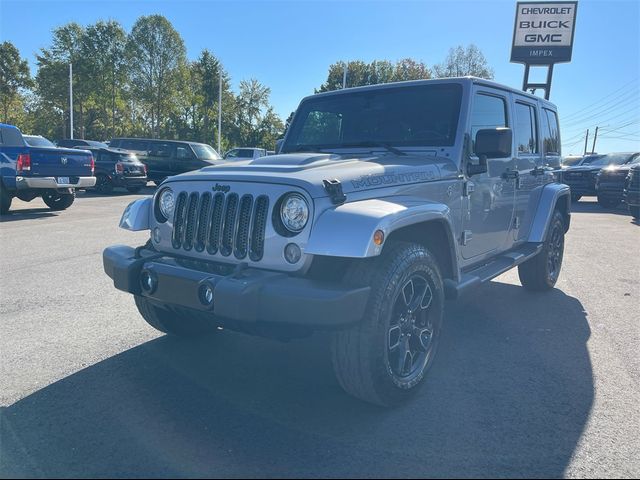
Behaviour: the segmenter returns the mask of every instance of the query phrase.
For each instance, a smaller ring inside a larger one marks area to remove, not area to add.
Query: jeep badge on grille
[[[230,186],[228,185],[223,185],[216,183],[215,186],[211,187],[214,192],[222,192],[226,194],[227,193],[230,191]]]

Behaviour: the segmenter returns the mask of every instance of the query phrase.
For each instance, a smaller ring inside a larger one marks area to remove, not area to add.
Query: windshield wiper
[[[352,147],[380,147],[384,148],[388,151],[397,155],[402,156],[408,155],[406,153],[391,145],[387,143],[374,141],[364,141],[362,142],[343,144],[339,145],[340,148],[345,147],[347,148]]]

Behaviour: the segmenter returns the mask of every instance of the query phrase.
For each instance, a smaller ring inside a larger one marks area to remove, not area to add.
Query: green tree
[[[254,79],[240,81],[240,90],[236,98],[236,109],[235,122],[228,135],[231,146],[252,146],[273,149],[275,145],[275,141],[281,134],[284,128],[282,121],[275,113],[269,103],[270,89]]]
[[[407,58],[394,63],[384,60],[375,60],[369,63],[361,61],[339,62],[333,64],[329,67],[329,71],[327,79],[316,92],[323,92],[335,90],[343,88],[345,64],[347,68],[346,87],[353,87],[380,84],[398,81],[427,79],[431,78],[431,72],[426,64]]]
[[[181,69],[186,63],[186,52],[183,40],[167,19],[161,15],[141,16],[136,22],[128,38],[127,47],[130,60],[131,92],[135,100],[134,108],[140,108],[143,120],[151,135],[158,137],[161,132],[167,133],[165,126],[175,104],[173,100],[177,94],[181,73]]]
[[[2,121],[8,123],[18,123],[24,108],[24,97],[21,91],[31,88],[33,83],[30,74],[29,66],[27,61],[22,59],[18,50],[11,42],[5,41],[0,44],[0,101],[2,108]]]
[[[451,77],[474,76],[486,79],[493,79],[494,75],[493,69],[488,66],[488,63],[484,55],[476,45],[471,44],[466,47],[461,45],[450,49],[447,57],[444,62],[435,66],[434,69],[437,77]]]

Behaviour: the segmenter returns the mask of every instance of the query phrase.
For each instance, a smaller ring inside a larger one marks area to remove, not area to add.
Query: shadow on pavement
[[[516,286],[492,282],[463,303],[448,306],[447,323],[438,358],[424,388],[413,402],[394,410],[383,410],[345,396],[333,378],[325,336],[284,344],[227,333],[190,342],[161,337],[82,370],[3,409],[1,426],[0,473],[2,477],[40,476],[53,477],[177,477],[346,477],[562,477],[587,421],[594,398],[591,364],[586,345],[590,332],[581,302],[557,290],[541,295],[531,294]]]
[[[41,219],[58,216],[61,212],[55,212],[48,208],[33,208],[29,209],[11,210],[6,214],[0,215],[0,223],[7,222],[11,222],[15,221],[26,220]]]
[[[609,213],[617,215],[627,216],[631,219],[631,215],[626,204],[622,203],[614,208],[605,208],[598,204],[597,201],[582,201],[572,203],[571,208],[572,212],[577,213]]]
[[[152,185],[148,185],[150,186],[143,187],[139,192],[135,193],[128,192],[126,189],[118,187],[114,188],[113,192],[106,194],[102,194],[95,191],[91,189],[80,192],[78,192],[78,198],[108,198],[113,197],[136,196],[153,195],[157,188]]]

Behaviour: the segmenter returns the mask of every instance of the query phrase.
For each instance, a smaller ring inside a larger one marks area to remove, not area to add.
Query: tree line
[[[10,41],[0,42],[0,121],[17,125],[24,131],[53,139],[70,138],[69,64],[73,64],[74,137],[103,140],[119,136],[131,136],[191,140],[217,145],[219,89],[222,82],[222,150],[237,146],[257,146],[273,150],[277,138],[281,137],[292,116],[283,124],[270,102],[270,89],[255,79],[241,80],[237,93],[232,90],[230,76],[218,58],[205,48],[195,60],[188,60],[183,39],[167,19],[159,14],[139,17],[129,33],[115,20],[101,21],[84,27],[74,22],[53,29],[51,44],[36,55],[37,74],[32,78],[28,63]],[[492,78],[493,74],[479,48],[471,46],[451,49],[445,61],[430,68],[422,62],[407,58],[394,63],[385,60],[338,62],[330,65],[327,78],[315,92],[342,88],[344,70],[347,66],[347,87],[438,77],[470,75]]]

